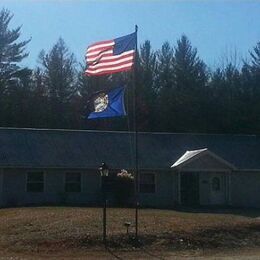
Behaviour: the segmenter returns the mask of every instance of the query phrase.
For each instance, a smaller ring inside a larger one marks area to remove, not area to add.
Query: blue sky
[[[78,61],[83,61],[86,47],[93,42],[111,39],[133,32],[135,24],[139,25],[138,40],[140,45],[146,39],[150,40],[154,50],[158,50],[167,39],[173,46],[182,34],[186,34],[194,47],[197,47],[199,55],[208,64],[213,67],[221,63],[224,55],[230,56],[231,50],[236,49],[238,56],[244,58],[248,57],[248,50],[252,49],[260,39],[260,1],[241,1],[237,0],[231,1],[184,1],[158,1],[138,0],[133,1],[121,0],[122,1],[110,0],[83,1],[77,0],[1,0],[1,6],[10,10],[14,15],[11,26],[23,25],[22,30],[22,39],[32,38],[27,48],[31,55],[22,63],[32,68],[36,66],[39,52],[43,49],[47,51],[53,46],[59,37],[63,38],[71,51],[75,54]]]

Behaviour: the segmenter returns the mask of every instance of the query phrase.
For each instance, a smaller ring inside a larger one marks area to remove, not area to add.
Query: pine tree
[[[209,104],[210,105],[207,110],[210,115],[210,118],[214,118],[210,125],[211,129],[219,133],[238,133],[242,128],[241,122],[242,118],[242,114],[241,111],[243,110],[242,97],[243,96],[241,82],[241,75],[237,67],[233,63],[229,63],[222,68],[217,68],[212,74],[211,78],[210,87],[211,94],[208,98]]]
[[[150,41],[147,40],[142,46],[141,44],[140,50],[137,78],[137,106],[138,120],[139,130],[146,131],[148,130],[153,131],[155,126],[156,109],[157,97],[156,93],[157,89],[155,83],[156,73],[157,69],[157,65],[156,54],[152,50],[151,46]]]
[[[76,62],[74,54],[70,53],[63,39],[61,37],[50,51],[46,55],[45,51],[41,51],[39,58],[40,63],[42,66],[45,84],[48,86],[50,98],[58,101],[61,103],[65,103],[69,100],[72,95],[76,90],[76,76],[77,76],[75,68]]]
[[[8,84],[11,82],[17,82],[23,76],[25,72],[19,67],[18,63],[22,61],[28,54],[25,50],[26,46],[30,40],[22,41],[18,42],[21,32],[21,26],[14,29],[9,29],[9,25],[13,17],[13,15],[6,9],[2,9],[0,12],[0,90],[3,94],[8,88]]]
[[[247,99],[244,99],[245,109],[247,116],[247,120],[246,128],[249,133],[255,133],[260,134],[260,118],[259,120],[260,108],[259,102],[260,98],[260,41],[253,48],[253,50],[249,52],[251,59],[249,62],[245,62],[242,70],[242,74],[243,86],[244,96],[247,96]]]
[[[178,126],[178,131],[202,132],[207,130],[207,116],[205,113],[206,100],[207,96],[207,91],[206,87],[208,78],[206,65],[199,57],[196,48],[193,48],[188,38],[184,35],[177,41],[177,45],[174,49],[173,66],[173,83],[175,91],[174,91],[172,99],[175,103],[175,117],[176,121],[172,124]]]
[[[173,62],[173,66],[174,84],[177,89],[188,89],[189,91],[196,88],[200,88],[204,86],[207,81],[207,74],[206,65],[199,57],[196,48],[193,48],[190,42],[187,37],[188,36],[183,35],[177,42],[177,47],[176,45],[174,55]]]
[[[1,126],[24,126],[27,122],[28,101],[30,88],[30,77],[31,71],[26,68],[21,68],[19,64],[28,54],[25,50],[27,44],[30,40],[18,42],[21,32],[21,26],[14,29],[10,29],[10,23],[13,17],[13,15],[6,9],[2,9],[0,12],[0,108],[0,120]]]
[[[254,50],[249,52],[251,57],[252,68],[256,68],[260,69],[260,42],[258,42],[256,46],[252,49]]]
[[[50,51],[46,54],[45,51],[41,51],[39,56],[39,60],[43,77],[43,82],[47,89],[47,94],[49,98],[50,106],[48,107],[49,111],[49,123],[50,127],[62,127],[67,128],[71,127],[70,124],[71,115],[70,114],[70,102],[73,97],[77,92],[77,80],[76,61],[74,55],[70,52],[65,43],[63,39],[60,38]]]
[[[157,72],[157,76],[155,80],[156,84],[156,89],[158,97],[158,102],[156,103],[157,119],[155,124],[157,127],[156,131],[174,131],[175,129],[170,125],[172,120],[174,121],[174,102],[172,98],[173,96],[173,87],[174,89],[173,80],[173,57],[174,53],[173,49],[168,42],[166,42],[162,45],[161,50],[157,51],[157,59],[158,63]]]

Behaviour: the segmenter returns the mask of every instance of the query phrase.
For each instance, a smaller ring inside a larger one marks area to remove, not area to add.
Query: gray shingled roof
[[[104,161],[112,168],[133,168],[134,159],[130,151],[134,151],[133,142],[133,134],[125,132],[118,132],[62,130],[27,129],[5,128],[0,128],[0,167],[40,167],[96,168]],[[240,169],[260,169],[260,137],[251,135],[217,135],[195,134],[150,133],[139,133],[139,156],[140,168],[168,168],[188,150],[194,150],[207,147],[208,149]]]

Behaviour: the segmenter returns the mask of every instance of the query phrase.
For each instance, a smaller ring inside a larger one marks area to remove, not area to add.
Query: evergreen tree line
[[[137,97],[136,102],[137,124],[139,131],[189,132],[204,133],[231,133],[260,134],[260,41],[249,53],[249,61],[242,61],[242,65],[238,67],[234,61],[227,62],[224,66],[211,70],[199,56],[196,48],[192,46],[187,36],[183,35],[173,47],[166,41],[159,50],[153,50],[150,41],[146,41],[139,47],[135,77]],[[19,38],[21,34],[21,27],[10,29],[10,23],[13,16],[7,9],[2,9],[0,15],[0,127],[64,128],[74,129],[133,130],[133,73],[121,73],[110,76],[96,77],[84,77],[85,65],[77,62],[75,56],[66,45],[63,39],[59,39],[50,50],[39,52],[38,65],[35,69],[21,67],[21,61],[28,56],[27,45],[31,39],[22,42]],[[122,84],[128,85],[125,100],[128,117],[107,119],[89,121],[85,119],[88,112],[87,104],[90,97],[96,91]]]

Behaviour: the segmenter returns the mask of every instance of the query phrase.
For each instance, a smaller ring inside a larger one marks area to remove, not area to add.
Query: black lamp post
[[[106,196],[107,188],[107,180],[109,172],[109,169],[107,165],[103,162],[99,168],[98,170],[99,170],[101,176],[101,180],[102,186],[101,186],[103,197],[103,241],[106,246],[106,216],[107,200]]]

